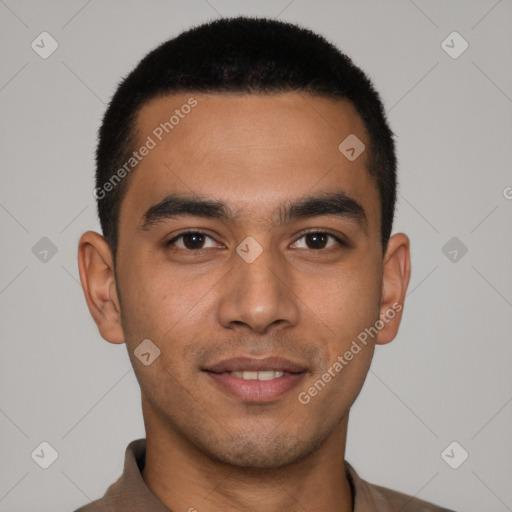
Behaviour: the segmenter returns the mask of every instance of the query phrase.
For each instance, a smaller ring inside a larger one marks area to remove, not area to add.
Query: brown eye
[[[324,233],[313,233],[305,235],[306,244],[308,248],[315,249],[321,249],[325,247],[328,241],[328,235]]]
[[[297,248],[302,248],[314,250],[319,250],[323,249],[330,248],[337,245],[340,246],[344,246],[346,245],[341,239],[334,235],[326,232],[316,231],[312,232],[308,232],[303,235],[294,243],[292,247]],[[303,238],[304,242],[302,247],[298,246],[298,245]]]
[[[214,243],[209,246],[212,247],[217,247],[216,242],[209,236],[203,233],[199,232],[194,232],[192,231],[183,233],[175,237],[165,244],[168,246],[173,246],[180,249],[189,250],[199,250],[204,249],[210,247],[205,247],[205,243],[210,240]]]

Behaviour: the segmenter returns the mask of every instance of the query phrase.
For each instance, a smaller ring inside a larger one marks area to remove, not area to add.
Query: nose
[[[233,329],[237,326],[242,326],[259,334],[267,334],[273,329],[296,325],[299,318],[298,298],[294,291],[294,285],[290,270],[278,255],[272,253],[271,249],[266,249],[253,261],[249,263],[235,254],[234,268],[225,276],[224,291],[219,302],[218,316],[220,324],[226,328]]]

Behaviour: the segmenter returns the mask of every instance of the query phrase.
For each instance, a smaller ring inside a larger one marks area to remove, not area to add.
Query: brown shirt
[[[141,475],[145,463],[146,439],[140,439],[130,443],[126,450],[124,469],[123,475],[113,484],[109,487],[104,497],[79,509],[74,512],[170,512],[147,487]],[[350,465],[345,461],[346,472],[354,495],[354,507],[353,512],[453,512],[410,496],[378,486],[369,483],[361,479]]]

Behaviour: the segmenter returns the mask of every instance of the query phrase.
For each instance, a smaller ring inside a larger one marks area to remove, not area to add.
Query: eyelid
[[[349,243],[344,237],[344,236],[337,233],[334,233],[328,229],[322,228],[310,228],[303,231],[299,237],[295,239],[294,244],[299,240],[308,234],[315,233],[325,234],[330,236],[335,239],[338,244],[343,247],[348,247]],[[321,249],[315,251],[317,252],[321,251]]]
[[[166,247],[170,245],[175,242],[182,237],[189,234],[195,234],[202,235],[212,240],[218,244],[224,245],[222,243],[217,241],[213,236],[204,231],[197,229],[191,229],[181,232],[170,239],[164,242],[164,244]],[[198,249],[192,252],[198,252],[205,249]],[[180,249],[182,248],[177,248]],[[188,249],[183,249],[186,250]],[[193,250],[188,250],[191,251]]]
[[[338,244],[343,247],[348,247],[349,243],[344,237],[332,232],[328,229],[322,228],[309,228],[302,231],[300,235],[294,239],[292,245],[298,242],[302,238],[308,234],[314,233],[325,234],[335,239]],[[171,245],[171,244],[187,234],[196,234],[203,235],[219,244],[223,245],[222,243],[217,241],[212,235],[198,229],[189,229],[174,236],[163,244],[167,247]],[[181,249],[190,252],[197,252],[208,249],[198,249],[194,250],[188,249]],[[318,252],[323,249],[320,249],[315,251]]]

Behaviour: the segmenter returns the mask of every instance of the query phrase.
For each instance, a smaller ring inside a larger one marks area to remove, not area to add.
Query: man
[[[124,473],[103,498],[79,511],[305,511],[370,512],[447,510],[364,481],[344,459],[349,411],[362,388],[376,344],[390,343],[397,335],[410,274],[409,238],[403,233],[391,234],[396,196],[396,163],[393,139],[379,98],[365,74],[322,37],[294,25],[263,19],[238,18],[220,20],[189,30],[152,51],[119,86],[106,113],[100,130],[97,154],[96,195],[103,236],[90,231],[82,235],[79,245],[79,270],[87,304],[103,338],[112,343],[126,343],[141,390],[146,439],[135,441],[127,447]]]

